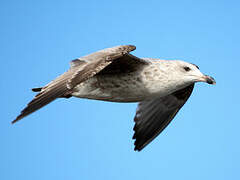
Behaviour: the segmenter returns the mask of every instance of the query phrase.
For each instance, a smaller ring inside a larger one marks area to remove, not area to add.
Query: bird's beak
[[[205,82],[209,84],[215,85],[216,83],[215,79],[212,77],[207,75],[203,75],[199,80],[200,81]]]

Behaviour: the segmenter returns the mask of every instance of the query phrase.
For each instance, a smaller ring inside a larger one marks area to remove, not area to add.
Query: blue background
[[[130,1],[126,0],[116,1],[45,1],[9,1],[0,0],[0,7],[0,68],[1,86],[0,155],[0,180],[7,180],[23,179],[28,180],[102,179],[106,180],[139,179],[162,179],[166,180],[175,179],[186,180],[239,179],[240,162],[239,127],[239,98],[240,20],[240,4],[238,0],[198,1],[183,0],[179,1]],[[137,50],[133,54],[140,57],[151,57],[167,59],[180,59],[197,64],[202,72],[215,77],[218,85],[212,86],[202,83],[197,84],[192,96],[167,129],[142,151],[137,153],[133,151],[132,129],[134,125],[133,120],[136,104],[111,103],[73,98],[67,99],[59,99],[14,125],[9,124],[35,95],[29,89],[44,85],[68,69],[70,60],[107,47],[111,47],[119,44],[133,44],[137,46]]]

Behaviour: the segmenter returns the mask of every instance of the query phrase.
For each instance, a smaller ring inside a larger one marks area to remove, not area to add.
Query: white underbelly
[[[106,101],[123,102],[136,102],[144,100],[147,95],[148,97],[148,92],[144,87],[140,79],[136,78],[133,77],[135,76],[120,76],[121,77],[114,75],[109,76],[104,76],[98,77],[96,76],[91,78],[75,87],[73,92],[72,95],[76,97],[83,98],[102,100]]]
[[[142,71],[125,74],[119,75],[120,74],[108,75],[97,75],[76,86],[73,90],[72,95],[80,98],[84,98],[100,100],[118,102],[137,102],[153,98],[165,96],[183,87],[177,86],[178,82],[170,81],[167,78],[165,74],[161,74],[161,72],[156,71],[152,71],[145,69],[149,71]]]

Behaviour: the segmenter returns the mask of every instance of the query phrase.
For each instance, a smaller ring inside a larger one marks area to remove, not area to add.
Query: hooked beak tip
[[[206,83],[214,85],[216,84],[216,82],[214,78],[210,76],[206,75],[204,77]]]

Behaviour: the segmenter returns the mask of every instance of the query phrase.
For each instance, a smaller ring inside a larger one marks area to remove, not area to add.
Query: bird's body
[[[138,79],[133,76],[139,73],[128,73],[130,74],[126,74],[119,76],[115,75],[111,76],[107,75],[97,75],[89,79],[85,82],[76,86],[73,90],[73,91],[72,95],[76,97],[83,98],[108,101],[115,102],[137,102],[141,101],[147,96],[147,92],[145,88],[142,86],[143,84],[139,78]]]
[[[58,98],[68,98],[74,96],[76,97],[115,102],[139,102],[138,108],[134,119],[135,123],[134,129],[135,149],[139,151],[152,141],[168,125],[190,96],[194,87],[194,83],[202,81],[211,84],[215,84],[214,79],[209,76],[203,75],[197,66],[183,61],[175,60],[163,60],[147,58],[139,58],[128,53],[135,50],[135,46],[129,45],[119,46],[102,50],[86,56],[71,61],[71,66],[69,70],[42,88],[34,88],[33,92],[39,92],[35,97],[12,123],[14,123]]]
[[[158,61],[145,58],[147,64],[143,64],[136,70],[132,72],[123,73],[115,74],[109,74],[99,73],[80,84],[75,87],[71,95],[76,97],[108,101],[117,102],[138,102],[153,98],[165,96],[177,90],[181,89],[185,87],[190,84],[181,81],[168,78],[170,74],[169,73],[167,77],[165,71],[164,72],[165,67],[172,63],[185,63],[180,61],[172,61],[158,60]]]

